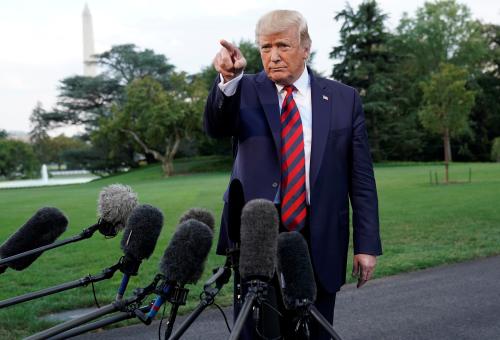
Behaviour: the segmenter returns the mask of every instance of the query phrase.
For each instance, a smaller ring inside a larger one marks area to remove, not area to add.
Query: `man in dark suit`
[[[376,256],[381,254],[377,193],[361,101],[356,90],[338,82],[314,76],[306,66],[311,47],[311,41],[304,18],[299,12],[279,10],[268,13],[259,20],[256,29],[256,41],[260,50],[264,71],[254,75],[242,74],[247,62],[238,48],[222,39],[222,47],[214,59],[214,66],[220,74],[208,97],[204,117],[204,126],[209,135],[215,137],[233,136],[237,144],[237,149],[231,179],[239,179],[242,183],[246,200],[264,198],[275,202],[281,213],[281,230],[300,230],[308,242],[318,287],[317,307],[328,320],[332,321],[336,293],[345,282],[349,231],[349,199],[352,208],[354,256],[353,275],[358,276],[358,288],[370,279],[376,264]],[[223,214],[218,251],[222,255],[229,244],[227,233],[227,206]],[[315,334],[312,339],[327,338],[326,334]],[[227,191],[223,198],[227,204]]]

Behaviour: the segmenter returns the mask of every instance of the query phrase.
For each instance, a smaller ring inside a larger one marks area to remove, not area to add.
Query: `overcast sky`
[[[29,131],[29,115],[39,100],[47,110],[55,103],[59,79],[83,73],[82,12],[86,1],[92,13],[96,53],[106,51],[114,44],[133,43],[142,48],[149,48],[166,55],[178,69],[193,73],[208,65],[219,48],[218,40],[222,38],[229,40],[254,39],[254,24],[263,13],[275,9],[296,9],[306,17],[313,42],[312,49],[317,52],[314,65],[317,70],[330,74],[333,62],[327,57],[332,47],[338,43],[340,24],[332,20],[336,13],[345,7],[346,1],[340,0],[285,0],[220,1],[186,0],[88,0],[0,0],[0,129],[24,131]],[[389,27],[394,29],[404,11],[414,16],[416,8],[422,6],[424,1],[379,0],[382,10],[389,15]],[[471,10],[474,17],[490,23],[500,24],[500,2],[483,0],[462,0]],[[351,6],[356,7],[361,1],[350,0]]]

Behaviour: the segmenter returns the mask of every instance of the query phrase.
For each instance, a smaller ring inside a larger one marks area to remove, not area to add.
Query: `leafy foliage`
[[[150,77],[146,77],[137,79],[127,86],[126,91],[127,101],[122,105],[115,105],[112,110],[114,115],[108,119],[101,120],[101,129],[95,134],[93,138],[105,138],[113,141],[112,145],[119,146],[128,141],[132,141],[135,151],[152,154],[156,160],[161,161],[166,176],[172,175],[173,171],[172,162],[179,148],[181,141],[190,138],[192,133],[198,131],[201,125],[201,114],[207,92],[201,82],[189,82],[186,73],[176,73],[171,76],[171,81],[175,90],[165,90],[160,82]]]
[[[421,83],[424,101],[419,116],[423,126],[433,133],[444,134],[448,129],[450,136],[455,136],[469,132],[468,116],[473,105],[475,95],[473,91],[466,89],[467,75],[467,71],[452,64],[442,64],[439,72],[433,74],[431,78],[426,82]]]
[[[36,177],[39,172],[40,166],[31,147],[31,145],[21,141],[4,139],[0,139],[0,178],[3,177],[8,179]]]
[[[475,93],[466,88],[467,76],[467,71],[459,67],[452,64],[442,64],[439,72],[437,72],[426,82],[422,82],[421,85],[423,92],[423,104],[419,113],[419,117],[423,126],[432,133],[440,134],[443,138],[445,170],[445,180],[448,184],[448,164],[452,159],[450,138],[465,133],[470,133],[469,119],[469,114],[471,109],[474,104]]]
[[[367,1],[360,4],[356,11],[349,5],[335,16],[335,20],[343,22],[340,33],[340,44],[333,48],[329,58],[339,61],[335,64],[331,74],[333,78],[356,88],[363,99],[368,133],[371,141],[372,151],[375,160],[380,160],[387,157],[380,148],[384,140],[390,139],[390,123],[395,121],[394,117],[397,113],[394,103],[393,91],[394,85],[393,72],[396,59],[389,45],[390,35],[384,25],[387,15],[382,13],[376,1]]]

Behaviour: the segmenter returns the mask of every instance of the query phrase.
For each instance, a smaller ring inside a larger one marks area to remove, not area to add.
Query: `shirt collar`
[[[297,81],[293,83],[293,84],[297,90],[297,92],[302,93],[300,94],[305,95],[308,87],[310,83],[310,79],[306,65],[303,72]],[[275,84],[279,94],[283,90],[284,86],[279,84]]]

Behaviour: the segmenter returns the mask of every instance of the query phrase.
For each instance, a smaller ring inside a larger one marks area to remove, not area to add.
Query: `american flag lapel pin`
[[[324,95],[322,96],[323,100],[328,101],[329,100],[328,96]]]

